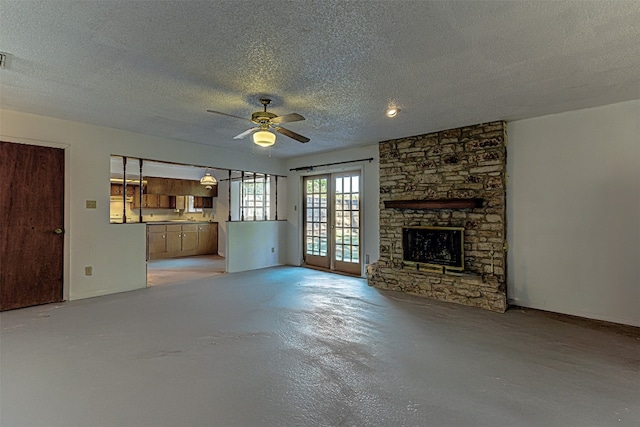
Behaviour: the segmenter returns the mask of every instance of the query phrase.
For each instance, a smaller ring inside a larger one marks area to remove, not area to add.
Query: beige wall
[[[508,258],[508,299],[518,305],[574,315],[640,326],[640,100],[638,100],[509,123],[507,217],[509,249]]]

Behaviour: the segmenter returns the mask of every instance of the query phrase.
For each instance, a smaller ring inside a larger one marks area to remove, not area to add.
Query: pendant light
[[[205,186],[205,188],[209,190],[212,189],[212,186],[217,184],[217,181],[215,177],[209,172],[209,168],[206,168],[204,176],[200,179],[200,184]]]

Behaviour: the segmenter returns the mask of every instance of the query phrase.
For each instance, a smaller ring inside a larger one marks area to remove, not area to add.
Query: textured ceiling
[[[275,99],[271,111],[279,115],[297,111],[308,120],[285,125],[312,140],[305,145],[279,135],[272,156],[287,157],[369,144],[388,139],[499,119],[512,120],[640,98],[640,1],[438,1],[141,1],[56,1],[0,0],[0,51],[12,54],[9,67],[0,71],[0,107],[249,152],[255,150],[249,138],[239,141],[231,138],[249,127],[246,121],[206,113],[208,108],[244,117],[261,108],[257,100],[263,94]],[[396,104],[402,111],[394,120],[384,116],[388,104]]]

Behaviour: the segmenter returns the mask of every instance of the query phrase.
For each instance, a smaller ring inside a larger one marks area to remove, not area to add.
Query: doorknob
[[[64,231],[62,230],[64,229],[58,228],[57,227],[54,231],[55,234],[59,235],[63,234]]]

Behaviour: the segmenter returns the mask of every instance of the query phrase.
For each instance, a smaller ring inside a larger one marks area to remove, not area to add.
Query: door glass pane
[[[352,194],[351,199],[351,205],[353,210],[359,210],[359,195],[357,194]]]
[[[351,231],[349,228],[345,228],[342,232],[343,232],[343,243],[347,244],[351,244]]]
[[[322,237],[326,237],[328,236],[327,231],[327,224],[325,223],[321,223],[319,224],[320,228],[320,236]]]
[[[352,246],[352,250],[351,257],[353,262],[359,262],[359,246]]]
[[[348,262],[351,261],[351,246],[349,245],[344,245],[343,255],[344,259],[344,261]]]

